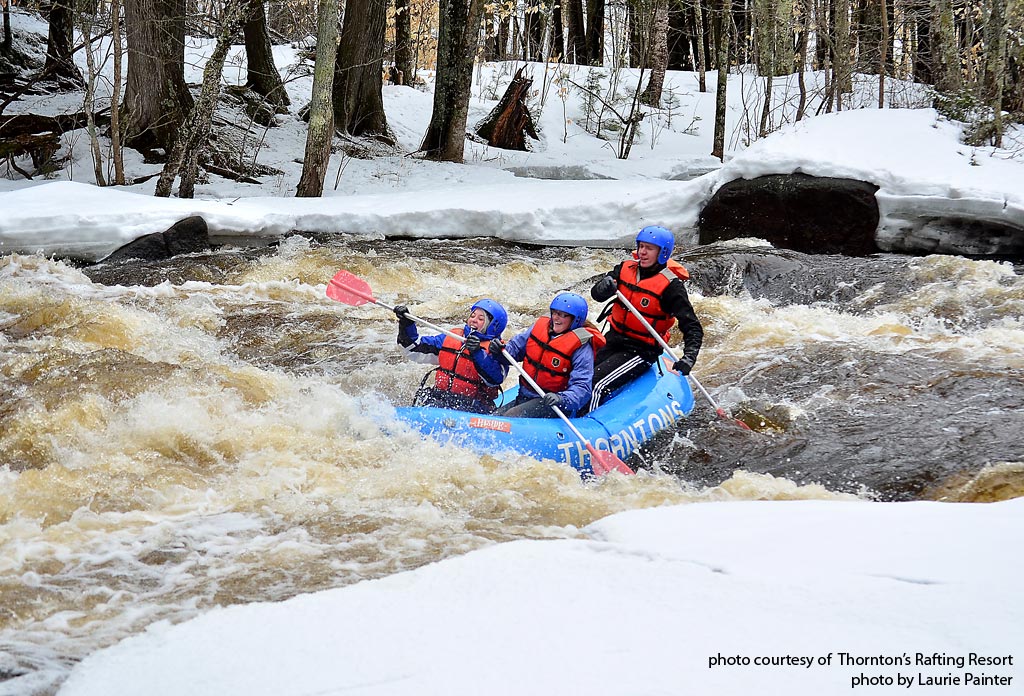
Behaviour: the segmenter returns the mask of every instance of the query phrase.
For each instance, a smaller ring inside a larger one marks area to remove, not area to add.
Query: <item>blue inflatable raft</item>
[[[453,442],[482,453],[510,451],[526,454],[539,459],[550,459],[567,464],[583,473],[591,473],[590,454],[559,418],[505,418],[430,407],[405,407],[396,409],[397,417],[426,435],[443,442]],[[623,460],[656,434],[688,416],[694,408],[694,397],[687,379],[671,369],[674,360],[664,354],[644,375],[621,389],[597,409],[583,417],[572,419],[573,423],[595,448],[610,451]],[[517,387],[504,392],[504,404],[515,398]]]

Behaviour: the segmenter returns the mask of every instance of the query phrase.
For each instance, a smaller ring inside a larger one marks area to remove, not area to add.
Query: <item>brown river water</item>
[[[82,268],[34,256],[0,256],[0,694],[51,694],[77,660],[158,620],[183,621],[218,605],[275,600],[388,575],[509,539],[576,537],[594,520],[622,510],[717,500],[827,499],[989,501],[1024,495],[1024,278],[1012,264],[950,257],[814,257],[776,250],[753,241],[697,248],[680,258],[691,269],[690,294],[707,333],[695,374],[723,406],[754,429],[750,432],[719,420],[701,397],[692,416],[629,460],[641,474],[585,483],[568,467],[523,456],[485,456],[423,440],[391,420],[390,405],[406,403],[427,368],[407,360],[395,344],[394,315],[377,306],[348,307],[325,298],[325,283],[342,267],[365,279],[383,302],[408,304],[419,317],[454,326],[478,297],[493,296],[510,308],[509,331],[527,327],[560,289],[588,292],[591,279],[625,257],[621,250],[516,246],[487,240],[411,241],[292,237],[265,249],[232,248],[155,263],[130,262]]]

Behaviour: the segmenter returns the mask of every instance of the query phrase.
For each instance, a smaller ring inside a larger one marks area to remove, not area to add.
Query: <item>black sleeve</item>
[[[609,294],[597,292],[597,285],[591,290],[591,297],[596,301],[603,302],[615,296],[615,291]],[[620,263],[611,271],[598,279],[598,283],[606,277],[611,277],[617,285],[620,271],[622,267],[622,263]]]
[[[695,363],[703,341],[703,329],[690,301],[683,282],[676,278],[668,286],[662,296],[662,305],[664,310],[676,318],[684,338],[683,356]]]

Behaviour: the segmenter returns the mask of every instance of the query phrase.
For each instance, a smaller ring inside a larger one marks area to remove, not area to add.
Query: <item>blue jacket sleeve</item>
[[[479,349],[471,355],[473,362],[482,379],[488,384],[494,386],[500,386],[507,374],[509,367],[502,361],[497,359],[489,354],[486,350]]]
[[[525,348],[527,341],[533,327],[524,331],[516,335],[508,341],[505,345],[507,352],[515,359],[521,362],[525,354]]]
[[[403,346],[409,358],[416,362],[424,364],[437,364],[437,357],[445,338],[444,334],[429,336],[419,336],[413,323],[411,329],[399,334],[399,344]]]
[[[521,363],[523,356],[524,358],[527,340],[532,330],[532,327],[516,335],[505,344],[506,351],[516,360]],[[520,394],[530,397],[537,397],[538,395],[530,388],[526,384],[521,383],[520,390]]]
[[[594,353],[592,345],[586,344],[577,349],[572,356],[572,370],[570,374],[569,382],[565,390],[560,393],[562,397],[562,409],[568,413],[573,414],[590,401],[592,392],[592,382],[594,371]]]

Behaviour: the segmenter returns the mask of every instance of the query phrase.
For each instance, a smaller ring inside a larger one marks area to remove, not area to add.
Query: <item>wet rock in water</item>
[[[211,247],[206,220],[199,216],[191,216],[180,221],[164,232],[145,235],[134,240],[116,250],[101,261],[105,263],[134,259],[145,261],[155,261],[170,258],[180,254],[191,253],[209,250]]]
[[[1024,258],[1024,218],[1013,220],[1007,209],[995,201],[980,201],[968,202],[930,197],[915,199],[896,199],[891,203],[882,195],[879,201],[883,209],[883,223],[878,234],[878,245],[882,250],[901,253],[924,254],[938,253],[1018,259]]]
[[[690,272],[689,287],[696,287],[704,296],[749,294],[755,298],[767,298],[778,305],[831,303],[847,312],[860,313],[901,296],[910,290],[913,281],[905,270],[912,259],[874,256],[868,257],[853,257],[838,255],[812,255],[767,246],[746,248],[717,243],[690,251],[677,257]]]
[[[698,221],[700,244],[743,237],[763,238],[778,247],[810,253],[833,253],[859,256],[879,252],[875,239],[879,221],[879,211],[875,196],[878,186],[858,180],[827,177],[815,177],[803,174],[763,176],[748,180],[741,179],[728,182],[717,191],[702,211]]]
[[[923,497],[936,500],[962,502],[996,502],[1024,496],[1024,462],[1000,462],[985,467],[979,472],[970,475],[958,474],[943,482],[933,490],[927,491]]]
[[[980,473],[994,462],[1013,462],[1019,459],[1018,435],[1024,402],[1024,376],[998,369],[976,368],[965,370],[955,361],[914,353],[895,355],[875,353],[853,361],[846,347],[805,345],[784,353],[776,352],[776,362],[744,377],[743,392],[757,396],[757,412],[782,416],[785,408],[771,409],[771,404],[799,410],[771,421],[782,431],[764,430],[747,431],[716,418],[703,400],[678,430],[690,440],[688,449],[665,447],[657,454],[666,470],[695,485],[717,486],[740,470],[787,479],[799,485],[820,484],[834,492],[865,493],[880,500],[955,499],[984,500],[988,496],[1003,498],[1020,487],[1020,473],[1002,466],[1000,478]],[[718,374],[727,383],[737,383],[739,375]],[[733,408],[736,416],[748,416],[742,405]],[[969,492],[953,484],[973,481]]]

